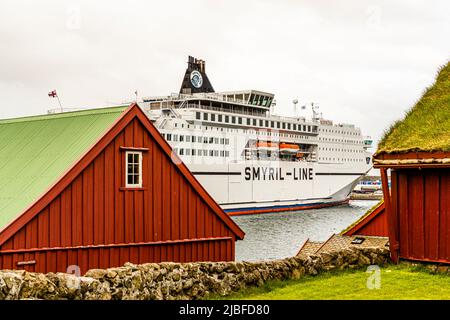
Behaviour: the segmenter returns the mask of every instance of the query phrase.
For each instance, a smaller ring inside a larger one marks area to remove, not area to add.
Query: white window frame
[[[142,152],[140,151],[126,151],[125,154],[125,186],[128,188],[142,188]],[[139,163],[139,183],[137,184],[129,184],[128,181],[128,173],[129,175],[128,168],[128,155],[130,154],[134,155],[137,154],[139,155],[138,165]]]

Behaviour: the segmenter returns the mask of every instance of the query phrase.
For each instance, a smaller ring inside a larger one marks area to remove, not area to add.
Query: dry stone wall
[[[226,295],[246,287],[262,285],[269,280],[297,279],[305,275],[315,275],[321,272],[337,269],[360,268],[369,265],[380,265],[390,262],[389,251],[383,248],[366,248],[362,249],[350,249],[306,257],[295,257],[277,260],[254,262],[222,262],[174,263],[152,263],[137,265],[127,263],[122,267],[106,269],[97,269],[89,270],[83,277],[62,273],[53,273],[43,274],[12,270],[6,270],[0,271],[0,299],[101,299],[105,300],[118,299],[201,299],[206,297],[210,294]]]

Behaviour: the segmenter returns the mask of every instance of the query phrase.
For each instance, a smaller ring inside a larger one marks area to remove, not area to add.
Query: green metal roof
[[[12,119],[0,120],[0,230],[11,222],[40,197],[68,170],[80,159],[111,126],[118,117],[122,114],[126,107],[113,107],[106,108]]]

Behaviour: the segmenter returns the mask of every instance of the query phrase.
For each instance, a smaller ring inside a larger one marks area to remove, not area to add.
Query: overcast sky
[[[46,113],[48,109],[57,107],[57,101],[46,96],[50,90],[57,89],[64,107],[99,107],[133,99],[133,92],[137,89],[140,96],[166,95],[179,90],[189,54],[206,60],[206,71],[216,91],[255,89],[276,93],[278,113],[293,114],[292,100],[297,98],[300,104],[314,102],[320,105],[324,117],[339,122],[353,123],[377,140],[388,125],[403,114],[419,98],[425,87],[432,83],[438,67],[450,59],[450,1],[368,1],[362,0],[340,1],[246,1],[55,1],[0,1],[0,118]]]

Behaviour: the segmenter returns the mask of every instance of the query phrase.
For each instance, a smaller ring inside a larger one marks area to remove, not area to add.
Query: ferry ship
[[[203,186],[227,213],[231,215],[289,211],[339,205],[348,202],[350,194],[360,178],[372,168],[371,154],[368,150],[372,144],[372,139],[363,136],[360,129],[351,124],[337,123],[323,118],[314,104],[310,104],[313,115],[310,120],[303,117],[284,117],[274,114],[273,109],[276,103],[274,94],[256,90],[249,90],[225,92],[215,92],[205,70],[205,61],[190,56],[179,93],[158,97],[145,97],[139,104],[174,150]]]

